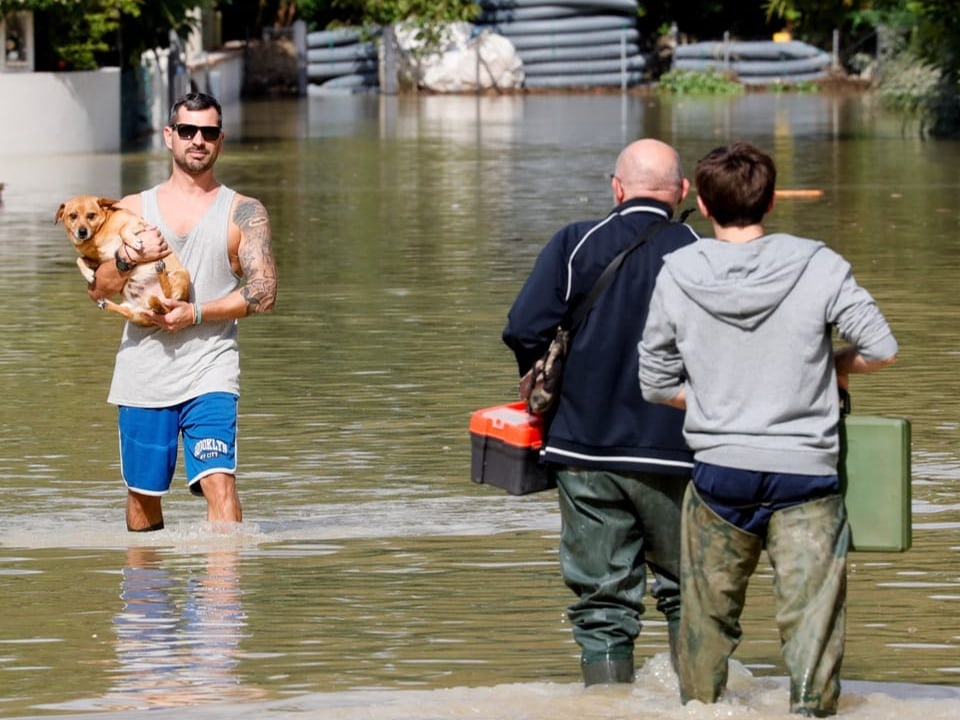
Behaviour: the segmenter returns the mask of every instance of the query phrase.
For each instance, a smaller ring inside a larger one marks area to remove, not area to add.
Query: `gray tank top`
[[[210,392],[225,392],[239,394],[238,322],[232,321],[207,322],[171,334],[157,327],[141,327],[129,322],[125,324],[107,402],[117,405],[152,408],[172,406]],[[228,225],[235,191],[221,185],[214,201],[194,228],[185,236],[176,235],[165,224],[159,210],[156,186],[141,193],[143,217],[151,224],[156,225],[191,276],[191,302],[207,302],[225,296],[240,286],[241,280],[232,270],[228,254]]]

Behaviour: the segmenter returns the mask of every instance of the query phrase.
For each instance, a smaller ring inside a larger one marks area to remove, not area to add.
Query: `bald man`
[[[521,376],[526,375],[548,346],[558,326],[564,324],[614,257],[633,247],[572,338],[558,401],[545,419],[546,433],[542,458],[556,478],[562,522],[560,561],[564,581],[578,598],[567,610],[575,639],[581,650],[581,671],[585,685],[633,682],[635,643],[640,631],[650,569],[649,592],[666,620],[672,660],[675,664],[675,637],[680,615],[680,508],[693,463],[682,434],[683,411],[643,401],[639,386],[637,349],[646,319],[648,306],[663,256],[699,239],[689,225],[670,221],[689,190],[676,150],[653,138],[632,142],[619,155],[610,181],[615,207],[604,218],[572,223],[557,232],[544,248],[509,312],[502,339],[515,354]]]

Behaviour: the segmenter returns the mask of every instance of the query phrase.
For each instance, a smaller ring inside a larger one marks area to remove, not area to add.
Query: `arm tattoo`
[[[277,279],[272,247],[270,223],[266,210],[260,202],[251,198],[241,198],[234,213],[234,221],[241,229],[241,238],[238,252],[239,260],[245,280],[241,293],[246,303],[246,314],[251,315],[269,312],[272,308],[275,300]]]

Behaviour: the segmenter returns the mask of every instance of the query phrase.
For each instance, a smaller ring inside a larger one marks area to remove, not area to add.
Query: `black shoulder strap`
[[[661,227],[670,222],[666,220],[658,220],[647,227],[645,231],[638,240],[614,257],[595,282],[589,293],[577,307],[571,317],[571,322],[568,330],[572,335],[584,319],[593,305],[609,284],[627,256],[633,251],[645,243]]]

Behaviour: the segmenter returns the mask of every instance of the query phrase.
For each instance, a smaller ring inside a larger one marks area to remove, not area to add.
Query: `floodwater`
[[[603,215],[611,204],[607,175],[621,146],[639,136],[656,136],[678,145],[689,167],[713,146],[741,137],[774,153],[783,188],[823,189],[820,199],[783,199],[768,226],[823,239],[846,256],[894,326],[902,351],[893,369],[853,380],[855,411],[909,417],[913,425],[913,548],[904,554],[852,553],[842,717],[953,719],[960,713],[960,457],[956,278],[960,269],[960,144],[921,140],[867,96],[768,94],[718,99],[660,100],[634,95],[495,97],[330,97],[248,103],[226,109],[227,146],[218,168],[222,181],[263,200],[272,217],[281,288],[274,314],[242,321],[240,485],[247,519],[238,533],[217,536],[204,525],[204,507],[178,483],[165,502],[168,529],[144,536],[125,533],[113,408],[104,403],[121,325],[89,302],[62,228],[52,222],[59,203],[78,192],[118,197],[164,179],[167,154],[154,148],[116,155],[0,158],[0,180],[7,184],[0,210],[0,281],[6,292],[0,334],[0,717],[126,718],[146,708],[154,718],[318,717],[348,720],[579,720],[583,718],[779,718],[786,714],[787,697],[771,605],[771,572],[764,565],[752,583],[728,695],[718,706],[680,705],[667,658],[666,628],[652,608],[638,646],[638,677],[634,686],[583,689],[565,609],[572,597],[560,581],[557,559],[559,520],[554,492],[519,498],[470,482],[469,413],[513,399],[516,368],[499,338],[506,311],[543,242],[567,221]]]

